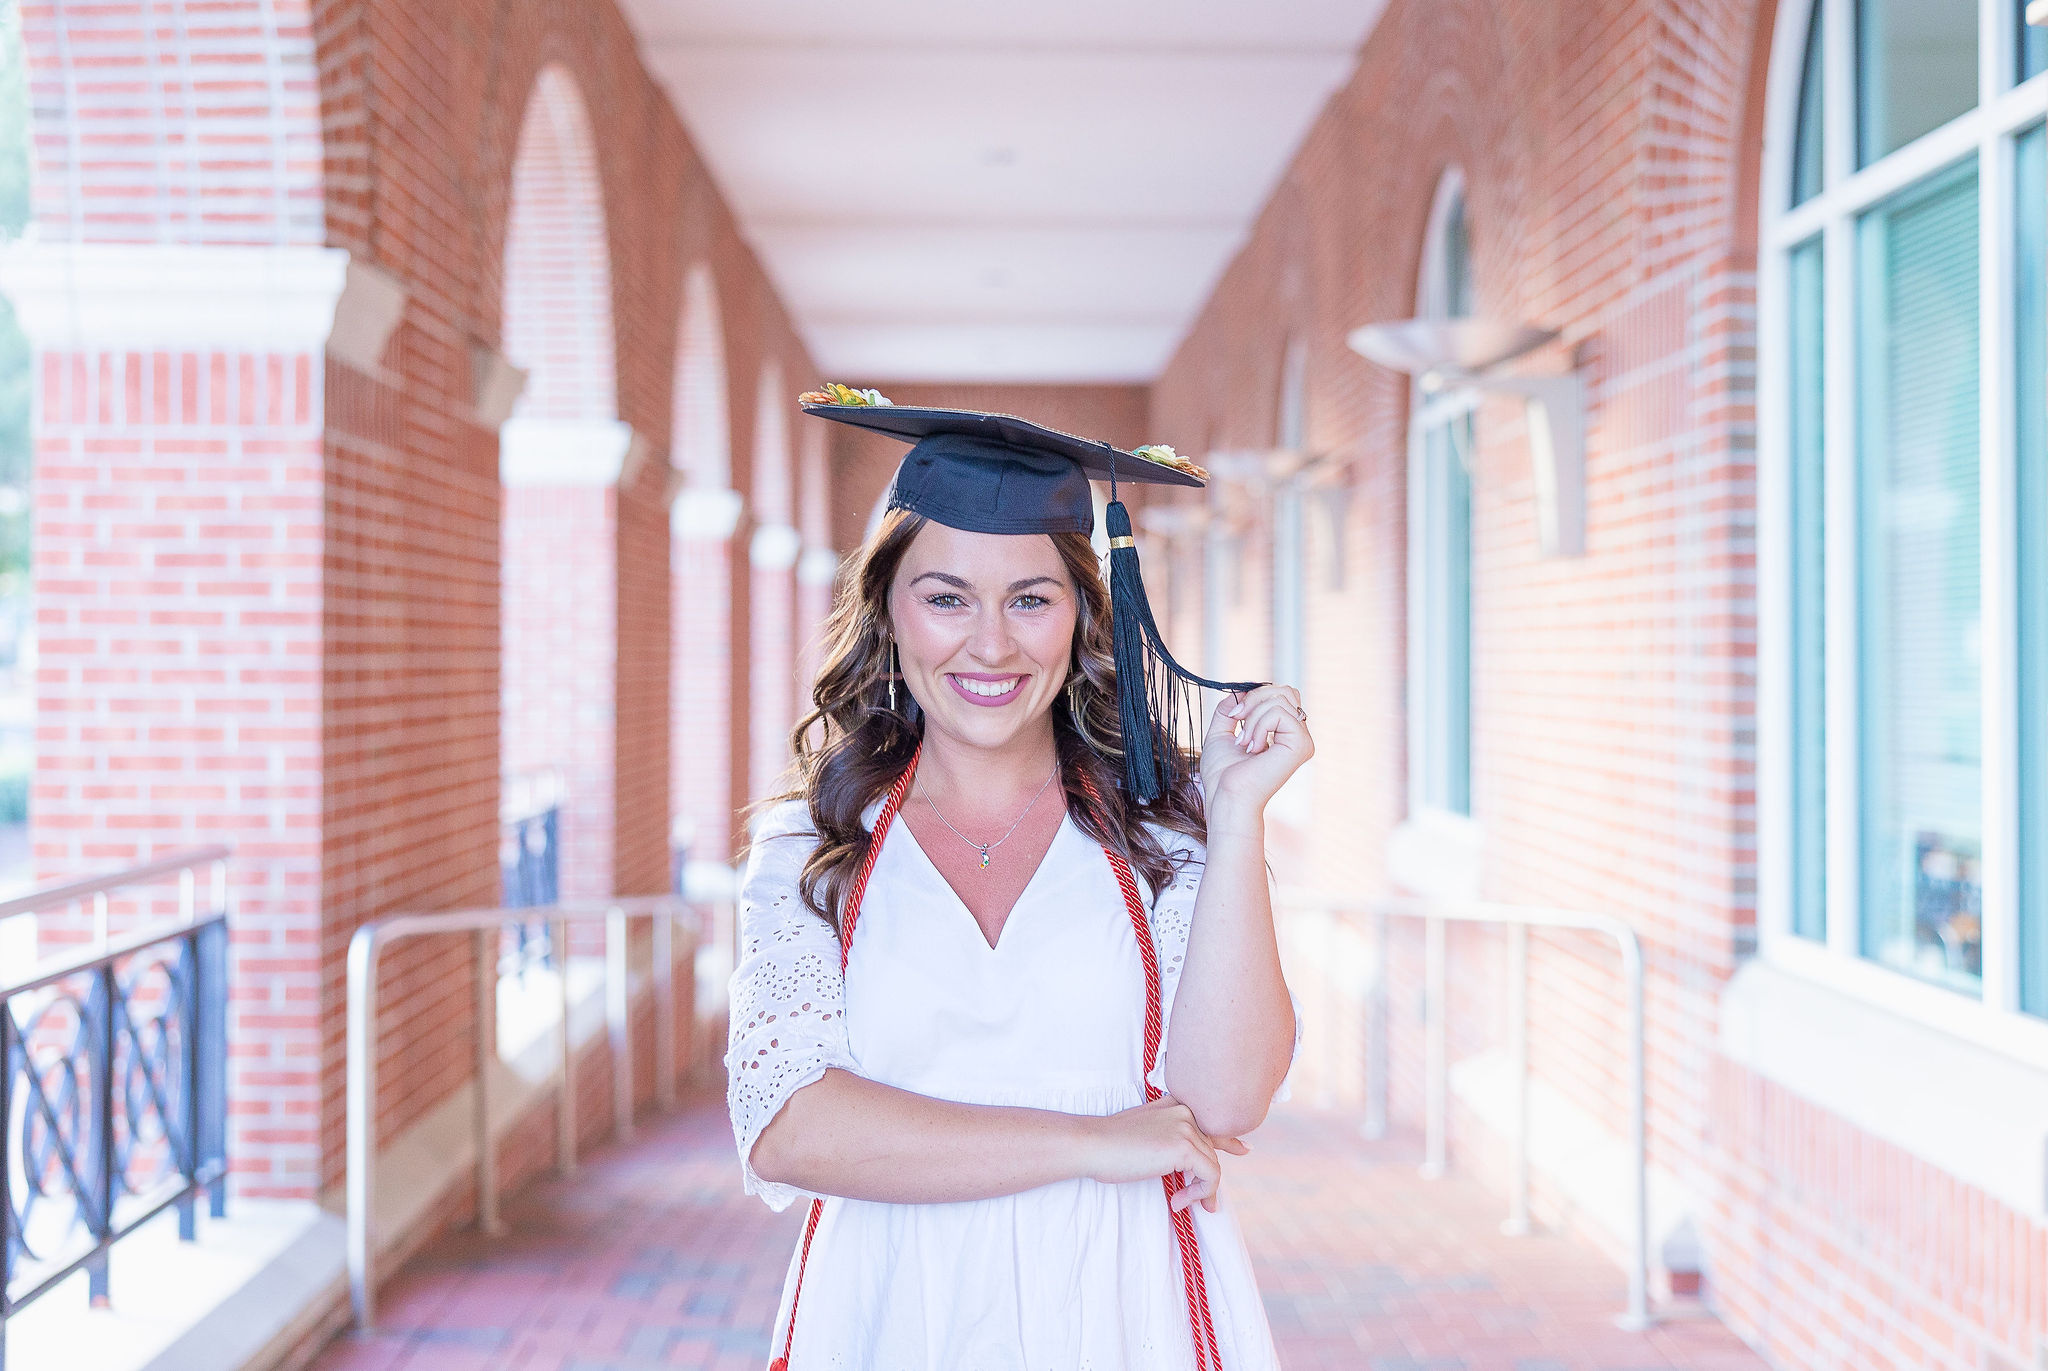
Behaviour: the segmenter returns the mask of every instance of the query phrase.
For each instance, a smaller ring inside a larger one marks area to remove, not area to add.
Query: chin
[[[982,709],[969,705],[950,703],[943,716],[927,710],[927,720],[938,724],[946,733],[972,746],[993,750],[1005,747],[1036,726],[1050,714],[1050,701],[1041,702],[1035,707],[1020,701],[999,709]]]

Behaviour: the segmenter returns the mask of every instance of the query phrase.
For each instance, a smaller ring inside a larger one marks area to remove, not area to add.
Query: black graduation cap
[[[912,444],[893,481],[888,504],[963,531],[1008,534],[1094,531],[1090,478],[1108,480],[1112,490],[1104,517],[1110,546],[1110,591],[1126,788],[1142,802],[1151,804],[1164,792],[1159,750],[1199,740],[1202,728],[1187,686],[1230,692],[1254,690],[1258,682],[1216,682],[1187,671],[1167,652],[1146,598],[1129,513],[1117,496],[1119,482],[1202,488],[1207,472],[1166,448],[1121,449],[1009,415],[958,409],[892,405],[874,392],[835,386],[799,397],[803,412],[896,437]]]

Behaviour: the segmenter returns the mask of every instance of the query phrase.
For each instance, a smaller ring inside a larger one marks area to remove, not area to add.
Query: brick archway
[[[598,899],[613,893],[614,859],[617,596],[617,483],[634,439],[617,417],[610,264],[603,201],[589,119],[574,78],[560,65],[542,68],[530,93],[513,168],[505,240],[503,344],[506,357],[526,374],[523,391],[499,438],[503,486],[500,752],[507,788],[522,792],[559,781],[562,897]]]
[[[694,263],[685,277],[674,384],[673,464],[680,487],[670,508],[673,621],[671,635],[671,808],[674,818],[672,840],[693,858],[726,859],[732,830],[733,732],[733,537],[744,501],[731,486],[731,441],[724,325],[717,280],[707,263]]]

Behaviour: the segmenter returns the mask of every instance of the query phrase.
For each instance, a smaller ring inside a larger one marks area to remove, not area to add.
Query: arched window
[[[1467,387],[1431,394],[1416,386],[1411,398],[1409,444],[1409,517],[1408,696],[1411,813],[1471,814],[1472,624],[1472,457],[1476,393]],[[1417,297],[1418,318],[1463,318],[1472,312],[1472,287],[1463,175],[1455,167],[1445,172],[1437,188],[1426,234]]]
[[[1760,236],[1760,830],[1764,937],[1776,955],[1914,999],[1897,977],[1872,979],[1871,963],[2009,1009],[2048,1015],[2048,711],[2018,706],[2048,691],[2048,461],[2044,448],[2044,112],[2048,112],[2048,44],[2023,24],[2020,0],[1804,0],[1781,9],[1772,65]]]
[[[1290,340],[1283,354],[1278,398],[1275,443],[1283,466],[1274,489],[1272,541],[1273,569],[1272,675],[1275,681],[1300,685],[1305,675],[1304,631],[1306,587],[1306,493],[1299,463],[1306,457],[1307,347],[1299,337]]]

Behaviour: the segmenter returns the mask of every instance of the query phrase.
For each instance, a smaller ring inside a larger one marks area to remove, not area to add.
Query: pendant
[[[980,858],[980,869],[986,869],[989,867],[991,859],[989,849],[986,847],[979,848]]]

